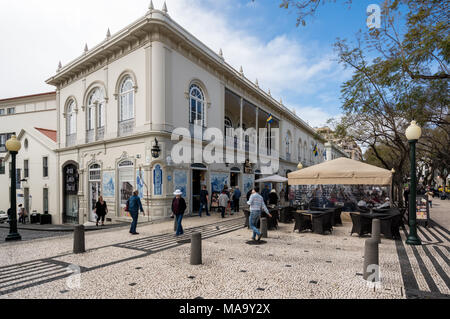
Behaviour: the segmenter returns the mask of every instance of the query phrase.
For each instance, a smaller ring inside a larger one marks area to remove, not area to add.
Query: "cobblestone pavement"
[[[403,280],[405,284],[405,293],[408,298],[450,298],[450,265],[449,261],[450,253],[450,234],[449,230],[450,220],[450,200],[442,201],[436,198],[433,202],[433,208],[430,209],[430,214],[431,222],[427,227],[423,226],[418,226],[418,235],[422,242],[422,246],[411,246],[404,244],[408,235],[408,230],[406,227],[402,234],[402,241],[397,241],[397,248],[402,271]]]
[[[22,238],[22,241],[27,241],[31,240],[47,238],[63,236],[67,236],[69,234],[66,232],[52,232],[46,231],[24,230],[19,230],[19,232]],[[0,246],[6,244],[5,239],[8,235],[9,233],[9,229],[7,228],[0,228]]]
[[[430,209],[430,216],[432,220],[439,224],[443,227],[447,229],[450,229],[450,200],[441,200],[437,198],[436,198],[434,199],[433,200],[433,208]]]
[[[351,227],[349,223],[334,228],[333,234],[324,236],[311,233],[292,232],[294,224],[281,224],[278,230],[270,232],[265,244],[254,246],[246,243],[251,237],[250,231],[244,227],[244,218],[240,215],[224,221],[217,217],[187,219],[185,223],[186,235],[180,239],[173,236],[173,221],[139,227],[140,235],[134,237],[128,234],[128,228],[86,233],[86,254],[76,255],[71,253],[73,241],[71,237],[54,238],[43,241],[16,243],[4,245],[0,251],[0,298],[187,298],[260,298],[264,299],[329,298],[417,298],[438,297],[449,298],[450,286],[448,281],[449,267],[449,230],[435,226],[418,231],[425,243],[420,247],[405,246],[404,242],[383,239],[380,248],[380,264],[382,283],[377,287],[369,287],[362,278],[364,243],[365,239],[349,235]],[[203,265],[191,266],[189,262],[190,249],[189,234],[195,231],[202,231]],[[78,287],[78,276],[71,276],[67,268],[75,265],[81,273]]]

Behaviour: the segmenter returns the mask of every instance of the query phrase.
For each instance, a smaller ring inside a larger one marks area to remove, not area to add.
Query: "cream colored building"
[[[316,128],[316,132],[322,135],[325,139],[331,143],[336,150],[335,152],[340,153],[344,153],[346,157],[353,159],[353,160],[362,161],[363,157],[361,149],[356,142],[352,139],[348,137],[342,138],[337,138],[334,132],[328,127],[323,127],[321,128]],[[340,157],[337,153],[334,155]],[[333,151],[330,153],[333,154]]]
[[[349,157],[347,153],[338,146],[332,142],[327,142],[326,144],[325,142],[326,161],[329,161],[334,160],[341,157]]]
[[[34,210],[42,214],[46,209],[57,217],[59,213],[56,206],[57,190],[53,188],[56,183],[56,136],[56,92],[43,93],[0,100],[0,210],[7,211],[10,205],[10,171],[9,167],[10,161],[5,145],[6,141],[14,134],[18,136],[22,144],[22,148],[17,156],[17,168],[16,175],[18,179],[18,203],[29,204],[27,209],[30,213]],[[47,165],[48,174],[45,178],[42,176],[44,164]],[[48,163],[43,163],[46,156]],[[19,182],[27,178],[27,182]]]
[[[22,146],[16,157],[17,184],[17,205],[22,204],[29,214],[34,213],[43,214],[47,212],[52,215],[52,223],[60,223],[59,218],[59,211],[57,205],[57,199],[59,191],[56,187],[57,183],[57,155],[55,151],[56,147],[56,131],[39,128],[27,128],[20,131],[17,137]],[[0,178],[0,192],[4,198],[2,198],[0,209],[5,210],[10,207],[10,169],[8,169],[5,175]],[[4,159],[9,163],[11,154],[7,153]]]
[[[237,71],[227,63],[221,52],[214,52],[172,20],[164,6],[163,10],[150,9],[145,15],[116,34],[108,34],[104,41],[84,53],[73,61],[62,67],[46,82],[56,87],[57,121],[57,142],[58,164],[56,189],[60,190],[58,201],[61,223],[83,223],[94,218],[92,208],[99,195],[103,195],[109,207],[109,218],[116,219],[128,218],[124,210],[126,200],[134,189],[140,190],[145,210],[149,210],[152,219],[168,218],[174,189],[182,189],[190,211],[196,213],[201,185],[206,185],[210,194],[224,185],[240,187],[243,194],[261,174],[260,167],[254,164],[206,164],[201,159],[192,163],[176,164],[170,156],[175,141],[170,140],[174,128],[185,128],[192,132],[195,123],[205,128],[265,128],[270,113],[274,119],[271,127],[280,129],[279,137],[271,142],[280,144],[280,153],[269,155],[280,160],[279,174],[284,175],[296,169],[300,160],[305,167],[321,162],[324,158],[313,156],[312,151],[315,145],[323,152],[325,140],[295,114],[254,83],[245,77],[243,70]],[[157,138],[160,149],[160,157],[154,158],[151,151]],[[246,139],[246,151],[255,146],[254,142]]]

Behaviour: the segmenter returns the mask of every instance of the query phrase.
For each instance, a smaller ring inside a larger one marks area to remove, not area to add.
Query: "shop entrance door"
[[[233,172],[232,172],[230,174],[230,187],[235,188],[233,187],[239,186],[239,173]]]
[[[96,221],[96,215],[94,212],[95,207],[99,197],[101,194],[101,168],[99,164],[94,164],[89,167],[89,218],[88,216],[89,221],[94,222]]]
[[[63,212],[63,223],[67,223],[76,224],[79,222],[79,218],[78,193],[78,176],[77,167],[72,164],[64,166],[63,173],[64,201]]]
[[[194,214],[199,211],[200,205],[200,196],[201,188],[204,183],[206,174],[206,171],[202,170],[198,170],[194,169],[193,171],[192,169],[192,211]]]
[[[97,202],[99,197],[101,194],[100,185],[101,187],[100,182],[90,182],[89,185],[89,204],[90,206],[89,221],[94,222],[96,222],[96,215],[94,211]]]

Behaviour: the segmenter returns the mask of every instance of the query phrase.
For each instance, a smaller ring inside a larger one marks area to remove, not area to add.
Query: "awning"
[[[299,170],[288,174],[288,184],[291,185],[391,185],[392,177],[392,172],[388,170],[361,162],[346,158],[338,158],[338,159],[326,162],[310,167]]]
[[[264,183],[266,182],[271,183],[269,182],[276,183],[283,183],[288,182],[288,178],[283,177],[278,175],[275,175],[271,176],[263,178],[256,180],[255,179],[255,183]]]

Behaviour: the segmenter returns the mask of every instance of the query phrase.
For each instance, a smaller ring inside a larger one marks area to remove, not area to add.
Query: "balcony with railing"
[[[96,139],[97,141],[102,140],[104,139],[105,129],[104,127],[99,127],[101,128],[97,128],[96,137]]]
[[[86,131],[86,143],[91,143],[95,141],[94,137],[95,132],[93,129],[91,130]]]
[[[77,137],[76,133],[74,134],[66,135],[66,147],[68,147],[75,146],[76,144]]]
[[[134,119],[130,119],[128,120],[127,120],[119,122],[119,136],[128,136],[133,134],[135,125],[135,121]]]

